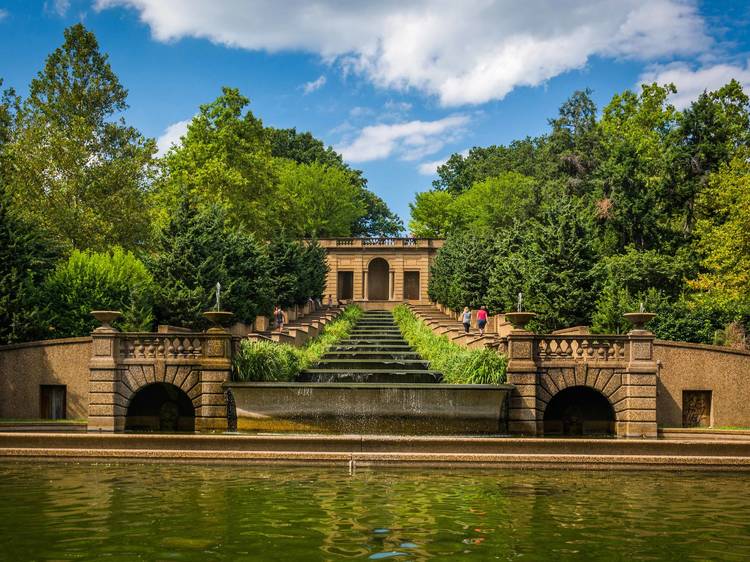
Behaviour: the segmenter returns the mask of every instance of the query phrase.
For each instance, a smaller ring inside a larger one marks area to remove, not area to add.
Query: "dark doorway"
[[[370,263],[368,269],[368,300],[389,300],[389,266],[387,261],[381,258],[375,258]]]
[[[142,388],[133,397],[127,410],[126,425],[126,430],[139,431],[163,431],[167,432],[182,431],[194,431],[195,425],[195,411],[192,402],[185,392],[174,385],[163,383],[155,383]]]
[[[608,400],[598,391],[588,387],[578,386],[562,390],[554,396],[547,406],[544,415],[544,435],[589,435],[614,435],[615,418],[614,411]]]
[[[417,271],[406,271],[404,274],[404,300],[420,300],[420,273]]]
[[[353,279],[353,271],[339,271],[337,275],[337,300],[353,300],[353,288],[354,284]]]
[[[66,419],[66,385],[40,385],[40,417],[43,419]]]

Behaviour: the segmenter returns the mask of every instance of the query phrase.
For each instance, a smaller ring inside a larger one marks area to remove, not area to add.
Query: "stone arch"
[[[544,435],[615,435],[616,414],[612,405],[606,397],[599,391],[588,386],[571,386],[562,390],[552,397],[542,413]]]
[[[139,388],[132,396],[127,405],[125,420],[125,429],[137,431],[195,431],[196,408],[187,393],[181,388],[173,384],[164,382],[153,382]]]
[[[539,425],[544,426],[545,413],[549,404],[556,395],[569,388],[584,387],[596,392],[604,398],[613,411],[613,422],[612,431],[615,432],[620,422],[624,422],[622,411],[626,408],[627,402],[626,388],[622,384],[622,373],[618,372],[612,368],[594,368],[582,363],[573,368],[550,368],[540,372],[537,396],[537,408]]]
[[[385,259],[381,257],[375,257],[369,261],[367,272],[368,279],[367,286],[368,291],[367,296],[368,300],[389,300],[391,288],[390,286],[391,282],[390,277],[391,268],[389,262]]]

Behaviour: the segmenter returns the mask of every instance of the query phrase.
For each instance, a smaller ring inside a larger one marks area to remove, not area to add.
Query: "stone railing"
[[[206,347],[206,334],[196,333],[173,335],[158,335],[151,333],[124,333],[119,336],[118,357],[122,359],[181,358],[198,358],[203,356],[203,351]]]
[[[629,340],[627,336],[607,335],[536,335],[535,340],[535,356],[540,361],[579,360],[621,361],[627,359],[627,348]]]
[[[437,248],[441,247],[443,243],[443,239],[435,239],[387,237],[371,237],[367,238],[344,238],[322,239],[317,242],[323,247],[330,248],[336,247],[342,248]]]

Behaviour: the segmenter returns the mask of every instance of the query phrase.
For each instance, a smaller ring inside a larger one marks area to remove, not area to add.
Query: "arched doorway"
[[[615,416],[613,408],[609,402],[601,393],[594,389],[582,386],[577,386],[563,389],[551,399],[544,412],[544,435],[614,435],[615,426]]]
[[[133,396],[127,410],[126,423],[125,429],[135,431],[195,431],[195,409],[190,399],[183,390],[173,385],[165,383],[155,383],[142,388]]]
[[[389,264],[385,259],[379,258],[375,258],[370,263],[368,267],[368,300],[389,300]]]

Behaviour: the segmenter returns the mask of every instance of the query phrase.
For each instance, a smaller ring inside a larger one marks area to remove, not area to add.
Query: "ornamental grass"
[[[393,309],[394,317],[407,341],[419,355],[430,363],[430,368],[442,372],[444,382],[452,384],[500,384],[506,381],[507,358],[492,349],[469,349],[451,342],[446,336],[436,334],[404,305],[399,305]]]

